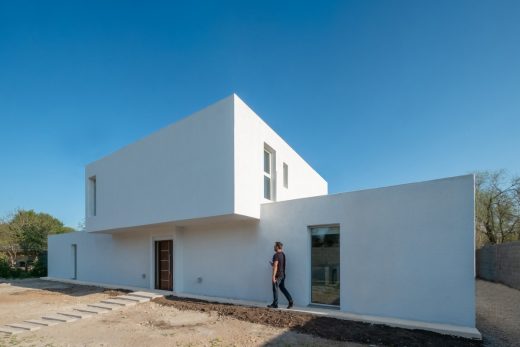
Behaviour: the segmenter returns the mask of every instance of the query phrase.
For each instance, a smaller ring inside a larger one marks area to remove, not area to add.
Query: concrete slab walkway
[[[130,306],[150,301],[155,298],[163,296],[161,294],[138,291],[118,296],[112,299],[102,300],[101,302],[93,304],[88,304],[87,307],[82,306],[73,308],[72,311],[60,311],[44,315],[37,319],[33,319],[7,324],[0,326],[0,333],[6,335],[14,335],[37,330],[50,326],[66,323],[70,323],[78,320],[85,319],[114,310],[118,310]]]

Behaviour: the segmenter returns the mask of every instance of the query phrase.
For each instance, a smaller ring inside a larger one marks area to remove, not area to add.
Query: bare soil
[[[210,347],[225,346],[278,346],[337,347],[341,346],[354,347],[364,347],[355,343],[344,343],[327,340],[278,328],[255,324],[224,317],[220,317],[214,313],[210,313],[191,311],[182,311],[152,302],[148,302],[75,322],[53,326],[33,332],[0,339],[0,346],[9,346],[13,345],[26,347],[33,346],[60,347],[99,346],[121,347],[136,346],[140,347],[173,346],[206,346]]]
[[[480,342],[454,338],[423,331],[415,331],[314,316],[296,312],[230,305],[169,297],[67,324],[62,324],[15,336],[0,336],[0,346],[164,346],[344,346],[357,347],[369,345],[385,346],[479,346]],[[127,292],[122,290],[108,290],[96,287],[75,285],[33,279],[4,281],[0,279],[0,324],[14,323],[109,298]],[[499,284],[477,280],[477,328],[483,333],[485,347],[520,346],[520,291]]]
[[[215,312],[207,312],[180,310],[174,307],[148,302],[70,323],[43,328],[37,331],[11,336],[0,334],[0,346],[45,346],[49,347],[68,346],[109,346],[113,347],[134,346],[144,347],[149,346],[291,346],[337,346],[362,347],[362,344],[332,341],[309,335],[298,333],[285,328],[280,328],[247,322],[220,315]],[[83,304],[98,301],[113,295],[120,295],[124,291],[110,291],[95,287],[71,285],[37,280],[23,280],[0,284],[0,320],[4,323],[13,323],[70,308]]]
[[[418,347],[429,346],[452,346],[473,347],[483,345],[480,341],[466,339],[419,330],[410,330],[385,326],[318,316],[306,313],[264,308],[242,306],[169,296],[165,298],[158,298],[153,301],[162,305],[174,307],[180,310],[193,310],[201,312],[216,312],[219,317],[230,317],[239,320],[272,327],[285,328],[296,332],[338,341],[347,341],[373,345]]]

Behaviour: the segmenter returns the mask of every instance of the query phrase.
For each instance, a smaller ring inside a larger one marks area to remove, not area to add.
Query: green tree
[[[16,233],[9,227],[9,223],[4,221],[0,221],[0,252],[6,255],[8,263],[11,268],[14,268],[16,264],[16,258],[20,251],[20,247],[18,241],[18,237]]]
[[[39,254],[47,249],[47,239],[48,235],[66,233],[74,230],[72,228],[64,226],[62,222],[47,213],[38,213],[33,210],[18,210],[9,221],[8,225],[8,229],[11,246],[16,243],[21,251],[29,257],[36,261]]]
[[[514,177],[508,178],[503,170],[494,172],[479,172],[476,176],[476,225],[479,241],[477,246],[481,246],[486,243],[496,244],[520,239],[520,177]]]

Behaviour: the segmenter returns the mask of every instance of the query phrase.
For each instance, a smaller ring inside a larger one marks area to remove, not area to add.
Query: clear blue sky
[[[74,228],[84,218],[84,165],[175,121],[234,92],[240,96],[329,182],[330,192],[340,192],[464,174],[478,170],[503,168],[520,175],[520,1],[256,1],[166,2],[90,1],[1,1],[0,10],[0,217],[19,207],[52,213]]]

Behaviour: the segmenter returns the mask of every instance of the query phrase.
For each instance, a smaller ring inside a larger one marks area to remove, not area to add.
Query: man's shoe
[[[293,302],[292,300],[291,303],[290,301],[287,307],[287,309],[291,309],[292,308],[294,303]]]
[[[266,306],[269,308],[278,308],[278,306],[273,304],[271,304]]]

